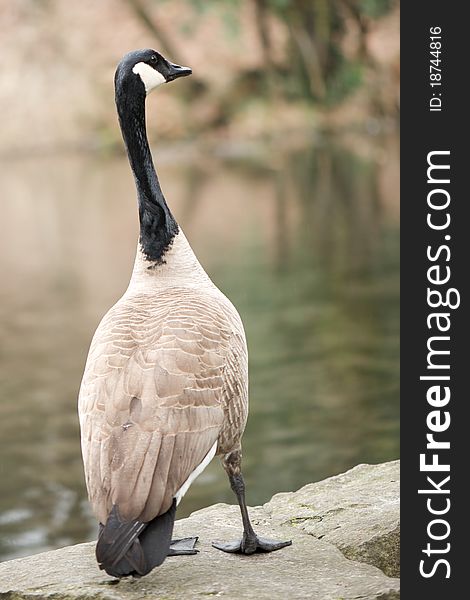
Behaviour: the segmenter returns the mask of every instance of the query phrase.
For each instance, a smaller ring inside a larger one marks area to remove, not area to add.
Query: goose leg
[[[278,541],[257,536],[253,529],[249,517],[245,497],[245,486],[241,470],[241,451],[235,451],[224,456],[223,461],[223,465],[228,475],[232,489],[236,495],[240,508],[243,524],[243,535],[241,539],[230,542],[213,542],[213,547],[229,553],[239,553],[247,555],[253,554],[256,552],[269,552],[283,548],[292,544],[292,541]]]

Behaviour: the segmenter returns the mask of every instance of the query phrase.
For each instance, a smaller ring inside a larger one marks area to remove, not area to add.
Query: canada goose
[[[248,404],[247,350],[244,329],[236,309],[212,282],[201,266],[166,203],[155,171],[146,133],[145,118],[145,95],[159,85],[191,74],[191,69],[170,63],[156,51],[147,49],[128,53],[119,63],[115,76],[115,94],[118,116],[137,190],[140,224],[140,235],[132,277],[127,291],[102,319],[92,339],[79,395],[81,441],[88,495],[101,527],[95,553],[100,567],[114,577],[145,575],[163,562],[167,555],[194,554],[197,538],[171,541],[176,507],[191,484],[216,454],[220,455],[241,509],[244,536],[237,542],[212,544],[223,551],[247,554],[276,550],[291,544],[256,537],[249,519],[241,470],[241,438],[247,418]]]

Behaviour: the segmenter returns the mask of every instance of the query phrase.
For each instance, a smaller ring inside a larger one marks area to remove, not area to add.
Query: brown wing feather
[[[122,518],[147,521],[168,510],[175,494],[192,472],[202,461],[219,436],[227,409],[223,402],[226,362],[234,330],[227,315],[227,307],[210,297],[205,300],[200,294],[185,288],[168,290],[152,297],[144,295],[124,298],[105,316],[94,337],[88,358],[79,398],[83,458],[89,496],[97,517],[104,524],[113,504],[118,504]]]
[[[224,386],[222,394],[224,413],[224,419],[221,431],[219,435],[219,450],[222,455],[239,448],[240,440],[245,428],[248,414],[248,359],[245,336],[242,329],[233,334],[230,345],[230,349],[226,357],[224,372]]]

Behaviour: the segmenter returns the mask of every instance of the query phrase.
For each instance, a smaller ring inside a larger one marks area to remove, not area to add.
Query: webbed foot
[[[168,554],[168,556],[183,555],[193,555],[199,552],[195,547],[196,542],[198,541],[198,537],[188,537],[190,538],[185,538],[173,540],[171,542]]]
[[[237,553],[249,555],[259,552],[270,552],[281,549],[292,544],[292,540],[286,541],[279,541],[261,537],[248,535],[244,533],[242,539],[230,542],[213,542],[212,546],[217,549],[230,553]]]

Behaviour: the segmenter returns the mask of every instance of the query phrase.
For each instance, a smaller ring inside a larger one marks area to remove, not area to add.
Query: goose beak
[[[182,77],[188,76],[192,74],[192,69],[188,67],[178,65],[168,62],[168,73],[166,77],[167,82],[173,81],[175,79]]]

